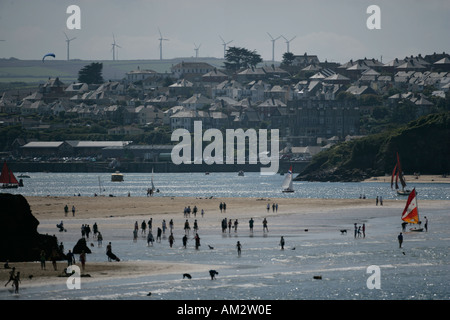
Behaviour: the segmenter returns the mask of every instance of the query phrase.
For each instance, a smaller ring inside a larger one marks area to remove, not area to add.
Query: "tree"
[[[255,52],[257,51],[251,51],[247,49],[243,48],[235,47],[229,47],[226,52],[225,56],[226,62],[224,62],[226,69],[230,71],[236,71],[242,68],[255,67],[259,63],[263,61],[260,55]]]
[[[295,58],[294,54],[291,52],[285,52],[283,55],[282,65],[288,66],[292,65],[293,62]]]
[[[89,84],[99,84],[104,82],[102,75],[102,71],[103,65],[102,63],[98,63],[94,62],[82,68],[78,73],[78,81],[81,82]]]

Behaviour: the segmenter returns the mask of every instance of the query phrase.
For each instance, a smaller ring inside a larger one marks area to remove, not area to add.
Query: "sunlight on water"
[[[369,198],[381,196],[385,199],[404,199],[391,190],[389,183],[377,182],[362,183],[320,182],[294,182],[294,193],[281,193],[281,185],[284,177],[279,175],[263,176],[258,173],[253,172],[241,177],[234,173],[211,173],[207,175],[200,173],[157,173],[153,175],[155,187],[160,190],[159,196],[178,197],[251,197],[262,198],[266,197],[307,198],[357,198],[363,195]],[[18,193],[33,196],[71,196],[79,194],[83,196],[104,195],[125,196],[129,194],[133,196],[145,196],[147,188],[151,186],[151,173],[124,173],[124,182],[111,182],[111,175],[107,173],[32,173],[30,179],[24,179],[24,188],[2,190],[2,192]],[[450,200],[450,184],[427,183],[417,183],[415,186],[420,199],[429,199]]]

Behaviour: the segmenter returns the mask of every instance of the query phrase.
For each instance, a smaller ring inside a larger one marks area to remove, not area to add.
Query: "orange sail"
[[[401,217],[402,220],[409,223],[417,224],[419,223],[419,219],[416,194],[415,188],[414,188],[409,195],[406,205]]]

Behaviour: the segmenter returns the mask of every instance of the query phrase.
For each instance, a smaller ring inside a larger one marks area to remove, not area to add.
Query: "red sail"
[[[417,224],[419,221],[418,211],[416,195],[415,188],[414,188],[409,195],[405,208],[402,214],[401,219],[406,222],[411,223]]]
[[[5,160],[0,177],[0,183],[5,184],[18,184],[18,181],[12,172],[8,167]]]

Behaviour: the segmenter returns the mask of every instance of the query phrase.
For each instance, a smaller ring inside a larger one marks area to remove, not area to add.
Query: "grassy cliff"
[[[371,176],[391,174],[396,161],[396,155],[398,151],[405,174],[412,174],[416,172],[423,174],[447,174],[450,170],[450,112],[427,115],[411,122],[405,126],[378,134],[365,137],[361,139],[339,144],[315,156],[310,164],[297,176],[295,180],[320,181],[360,181]]]

